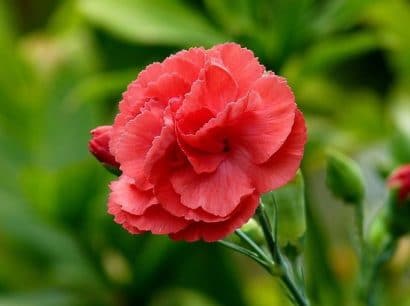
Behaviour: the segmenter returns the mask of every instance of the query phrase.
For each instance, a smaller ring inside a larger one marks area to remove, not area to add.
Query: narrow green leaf
[[[85,0],[83,1],[78,1],[79,9],[87,19],[117,36],[135,43],[175,45],[180,46],[187,46],[200,45],[209,46],[227,39],[226,37],[214,29],[203,16],[188,6],[177,0],[170,1],[166,0]]]
[[[326,34],[338,31],[347,29],[353,26],[366,12],[367,8],[373,4],[378,1],[370,0],[334,0],[330,1],[327,1],[324,9],[320,17],[313,21],[313,26],[319,34]]]
[[[251,15],[251,11],[252,1],[248,0],[230,0],[226,1],[214,0],[205,0],[205,4],[207,8],[210,12],[212,17],[214,17],[226,30],[228,32],[236,35],[250,32],[255,27],[254,22]]]
[[[332,38],[314,45],[304,57],[303,66],[303,74],[308,73],[313,73],[322,71],[336,64],[343,62],[343,61],[370,51],[380,46],[377,36],[370,32],[364,32],[363,32]]]
[[[40,306],[53,306],[57,305],[62,306],[74,306],[85,305],[80,302],[78,298],[66,293],[55,291],[44,291],[46,292],[41,292],[18,294],[0,295],[0,306]]]

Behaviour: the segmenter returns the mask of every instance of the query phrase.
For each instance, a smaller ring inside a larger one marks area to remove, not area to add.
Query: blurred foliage
[[[346,234],[340,227],[347,228],[350,220],[344,213],[334,217],[333,207],[324,194],[323,179],[324,153],[329,145],[359,157],[375,151],[377,158],[366,158],[362,165],[378,184],[366,188],[369,194],[381,194],[378,173],[386,173],[396,165],[410,160],[410,3],[405,0],[150,0],[0,0],[0,182],[0,305],[208,305],[285,305],[282,290],[249,263],[239,265],[235,256],[215,245],[174,243],[163,237],[131,236],[114,223],[106,213],[107,184],[112,178],[87,152],[88,130],[98,125],[111,123],[122,91],[144,66],[182,48],[199,45],[207,47],[228,40],[236,41],[252,50],[268,68],[287,78],[308,121],[309,137],[303,168],[306,176],[308,230],[305,260],[310,293],[314,305],[351,305],[351,280],[345,276],[354,273],[355,263],[345,260],[351,252]],[[395,281],[386,284],[385,298],[398,306],[410,305],[408,293],[410,283],[408,261],[403,260],[387,273]],[[367,198],[370,208],[378,199]]]

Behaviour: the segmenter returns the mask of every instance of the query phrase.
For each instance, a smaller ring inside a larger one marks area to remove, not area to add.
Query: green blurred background
[[[45,306],[81,305],[196,306],[259,306],[288,305],[281,288],[253,263],[214,244],[173,242],[164,237],[132,236],[120,228],[106,212],[107,183],[115,178],[102,168],[87,151],[88,131],[98,125],[111,124],[122,92],[143,67],[183,48],[235,41],[253,50],[266,67],[287,78],[307,119],[310,134],[303,166],[306,178],[308,226],[305,261],[309,293],[314,305],[352,305],[352,284],[357,272],[357,261],[351,246],[352,210],[333,199],[324,188],[324,151],[329,147],[338,148],[358,160],[367,178],[367,222],[380,206],[386,194],[383,178],[395,165],[410,161],[410,2],[404,0],[129,0],[0,0],[0,305]],[[382,296],[394,306],[410,306],[410,244],[404,240],[393,260],[384,272],[386,280]]]

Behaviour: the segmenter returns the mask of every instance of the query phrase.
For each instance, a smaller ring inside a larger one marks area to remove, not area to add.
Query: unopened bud
[[[335,196],[341,199],[346,203],[360,205],[363,201],[365,192],[364,179],[360,169],[356,162],[339,152],[332,151],[328,153],[328,160],[326,178],[326,184]]]
[[[392,173],[388,179],[387,184],[391,189],[389,194],[388,207],[390,213],[389,217],[390,227],[393,235],[398,237],[408,233],[410,233],[410,225],[409,221],[410,217],[410,165],[403,165],[392,172]]]
[[[410,201],[410,164],[409,164],[398,167],[396,170],[395,169],[389,177],[387,183],[387,184],[389,188],[397,190],[397,194],[399,203],[402,204],[407,201]]]
[[[91,131],[92,138],[89,142],[88,146],[91,153],[106,167],[110,170],[118,170],[119,166],[118,162],[116,161],[114,157],[110,152],[109,148],[109,144],[111,136],[112,126],[99,126]]]

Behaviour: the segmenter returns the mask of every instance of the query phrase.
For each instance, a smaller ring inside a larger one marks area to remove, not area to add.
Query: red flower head
[[[111,184],[108,210],[123,227],[135,234],[149,231],[155,234],[167,234],[174,239],[192,241],[201,239],[209,242],[218,240],[231,233],[254,215],[261,194],[284,185],[294,177],[302,159],[306,135],[305,123],[302,115],[296,106],[292,92],[284,79],[271,72],[267,72],[250,51],[232,43],[225,43],[209,49],[197,48],[181,51],[162,62],[149,65],[128,87],[119,106],[119,112],[113,125],[110,149],[123,173],[119,179]]]
[[[109,147],[109,143],[111,138],[112,126],[99,126],[91,131],[92,139],[88,142],[89,151],[103,164],[108,167],[119,168],[119,164],[116,161],[114,157],[110,152]]]
[[[396,188],[398,191],[398,197],[400,202],[403,202],[410,198],[410,164],[406,165],[403,165],[394,170],[388,179],[388,186],[392,188]]]

